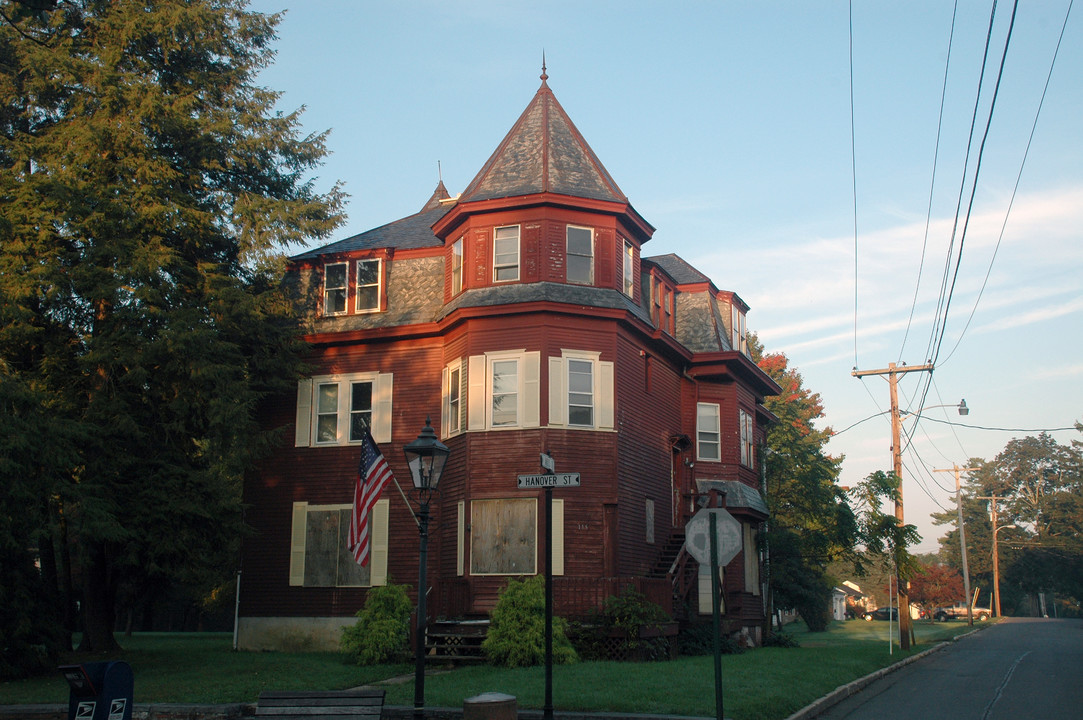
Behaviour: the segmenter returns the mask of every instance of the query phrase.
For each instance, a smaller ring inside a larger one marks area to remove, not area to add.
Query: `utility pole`
[[[935,368],[931,363],[915,366],[898,366],[894,363],[889,363],[886,369],[860,371],[854,368],[851,375],[859,378],[872,375],[887,375],[890,389],[893,471],[899,482],[898,495],[895,504],[895,516],[900,526],[904,524],[903,497],[902,489],[901,424],[898,403],[897,383],[898,375],[910,372],[931,371]],[[898,603],[900,642],[900,649],[908,650],[911,644],[912,624],[907,586],[899,574],[900,567],[896,562],[896,574],[898,582]]]
[[[965,534],[965,528],[962,509],[961,496],[960,473],[976,471],[980,468],[960,468],[957,464],[953,464],[953,469],[934,469],[933,472],[954,472],[956,493],[957,497],[958,525],[960,537],[962,568],[965,595],[967,602],[968,625],[973,626],[973,614],[972,609],[973,601],[970,596],[970,591]]]
[[[1001,610],[999,580],[999,565],[998,552],[997,533],[1000,528],[997,525],[997,501],[1004,498],[993,495],[993,496],[978,497],[978,499],[991,501],[991,515],[993,540],[992,549],[992,556],[994,580],[994,612],[996,617],[1001,617]],[[1014,525],[1003,526],[1006,527],[1014,527]]]

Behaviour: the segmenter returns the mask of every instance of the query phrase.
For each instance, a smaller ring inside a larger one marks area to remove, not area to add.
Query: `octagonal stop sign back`
[[[686,525],[686,547],[693,558],[702,564],[710,564],[710,515],[716,515],[717,559],[720,567],[728,564],[742,548],[742,535],[740,523],[723,508],[702,508]]]

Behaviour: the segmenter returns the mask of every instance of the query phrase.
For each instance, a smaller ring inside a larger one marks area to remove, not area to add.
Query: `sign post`
[[[709,521],[710,561],[712,592],[713,639],[714,661],[714,677],[716,697],[716,720],[724,720],[722,676],[721,672],[720,619],[720,576],[718,559],[719,553],[717,530],[717,518],[716,514],[710,514]]]
[[[580,473],[555,473],[555,462],[552,456],[548,452],[540,454],[540,463],[544,472],[540,474],[517,475],[517,488],[522,489],[544,489],[546,510],[545,593],[545,696],[543,710],[543,720],[553,720],[552,683],[552,624],[553,618],[552,573],[553,517],[552,491],[554,487],[580,487]]]
[[[727,565],[742,548],[741,524],[722,508],[703,508],[686,524],[686,546],[689,553],[700,563],[710,565],[711,573],[714,658],[714,672],[716,699],[716,720],[724,720],[720,646],[721,622],[720,567]]]

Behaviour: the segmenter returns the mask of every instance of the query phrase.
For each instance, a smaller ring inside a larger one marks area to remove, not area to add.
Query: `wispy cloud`
[[[1083,297],[1080,297],[1069,303],[1054,305],[1049,305],[1031,310],[1027,312],[1003,316],[999,320],[974,328],[973,333],[984,333],[998,331],[1026,326],[1055,319],[1061,317],[1083,311]]]

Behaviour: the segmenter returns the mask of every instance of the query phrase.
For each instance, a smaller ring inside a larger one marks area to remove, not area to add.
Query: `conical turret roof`
[[[568,116],[547,84],[547,77],[543,67],[542,83],[532,100],[495,151],[459,198],[459,203],[544,193],[554,193],[589,199],[627,203],[627,199]]]

